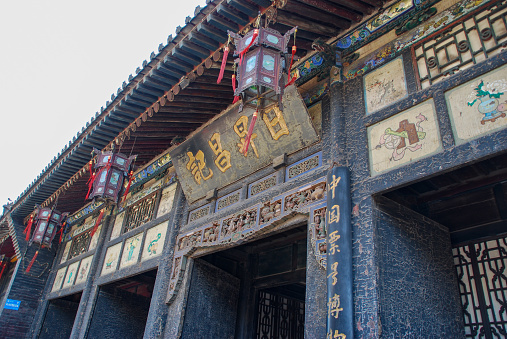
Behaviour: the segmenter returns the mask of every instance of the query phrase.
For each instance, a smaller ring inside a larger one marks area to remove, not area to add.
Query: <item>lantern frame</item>
[[[59,228],[65,220],[69,213],[62,213],[52,208],[43,208],[39,206],[36,206],[37,210],[34,222],[35,226],[30,242],[30,246],[34,242],[39,244],[44,247],[51,248],[52,242],[56,235]]]
[[[137,156],[132,156],[128,157],[121,153],[115,153],[112,151],[102,151],[94,150],[97,155],[97,161],[94,167],[96,171],[96,174],[93,181],[93,189],[89,195],[89,199],[95,198],[110,199],[117,203],[119,194],[122,189],[125,178],[128,177],[128,172],[132,163]]]

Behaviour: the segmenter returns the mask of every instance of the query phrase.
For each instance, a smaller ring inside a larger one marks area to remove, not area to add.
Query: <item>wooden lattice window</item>
[[[87,231],[86,231],[79,235],[73,238],[70,250],[68,259],[70,259],[79,255],[87,251],[90,243],[91,238],[90,233],[91,235],[91,229]]]
[[[124,233],[134,229],[151,220],[154,215],[154,211],[158,195],[156,192],[149,195],[143,199],[137,202],[128,208],[124,229],[123,231]]]

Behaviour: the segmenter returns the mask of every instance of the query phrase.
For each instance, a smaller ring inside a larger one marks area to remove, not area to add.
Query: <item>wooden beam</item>
[[[373,13],[374,9],[375,8],[371,6],[360,1],[350,0],[327,0],[329,1],[336,4],[343,6],[368,15]]]
[[[312,22],[308,22],[308,19],[291,13],[280,10],[278,10],[277,21],[283,24],[290,26],[297,26],[302,29],[322,36],[333,37],[339,34],[340,30],[335,28],[319,24]],[[350,23],[347,27],[341,27],[346,29],[350,27]]]
[[[311,6],[307,5],[303,3],[289,1],[283,8],[284,11],[292,12],[302,16],[303,17],[311,19],[311,21],[321,22],[340,28],[347,28],[348,24],[350,27],[350,22],[344,19],[340,18],[335,15],[329,14],[326,12]],[[298,31],[296,35],[298,36],[300,32]]]
[[[322,0],[299,0],[299,1],[307,4],[314,7],[318,8],[327,12],[352,21],[355,22],[359,22],[362,20],[363,16],[345,8],[341,8]]]

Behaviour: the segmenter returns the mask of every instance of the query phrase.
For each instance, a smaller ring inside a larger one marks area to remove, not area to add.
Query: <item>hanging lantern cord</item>
[[[294,43],[292,47],[292,53],[291,58],[290,65],[288,69],[288,76],[290,77],[292,67],[293,63],[294,56],[297,50],[296,43],[296,39],[297,27],[294,32]],[[297,77],[297,76],[295,73],[294,75],[290,80],[285,86],[286,87],[292,84],[293,84]]]

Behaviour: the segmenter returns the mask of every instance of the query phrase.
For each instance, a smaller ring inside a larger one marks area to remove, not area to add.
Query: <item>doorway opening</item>
[[[122,338],[143,338],[144,332],[157,272],[157,269],[150,271],[104,285],[100,287],[92,318],[88,329],[87,338],[105,338],[109,337]]]
[[[456,272],[465,329],[466,338],[494,338],[507,336],[507,314],[505,310],[507,301],[507,153],[496,156],[383,194],[383,196],[420,214],[448,228],[452,250],[452,257]]]
[[[304,225],[229,249],[204,256],[195,260],[190,286],[182,333],[182,338],[195,338],[207,332],[208,337],[220,337],[274,339],[293,339],[304,338],[307,238],[307,227]],[[209,311],[213,311],[214,316],[211,322],[205,327],[197,320]]]
[[[39,338],[55,339],[60,338],[69,338],[71,333],[77,312],[81,298],[82,292],[56,299],[50,300],[40,333]]]

